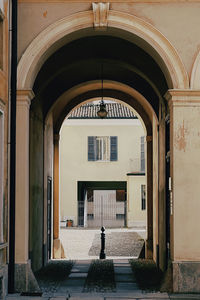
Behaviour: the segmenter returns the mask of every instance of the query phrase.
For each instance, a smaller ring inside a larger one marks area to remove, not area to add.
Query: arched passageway
[[[24,249],[21,253],[21,243],[16,244],[16,263],[26,263],[30,257],[32,270],[37,270],[50,258],[51,238],[48,234],[48,221],[51,216],[51,208],[49,202],[53,201],[54,207],[53,247],[55,252],[61,252],[59,237],[59,210],[58,206],[59,200],[59,163],[58,159],[59,131],[63,121],[69,111],[84,101],[101,96],[101,79],[104,79],[104,96],[115,98],[128,104],[138,112],[145,125],[147,133],[147,187],[148,209],[148,236],[146,244],[146,255],[156,260],[160,267],[165,270],[169,246],[173,250],[173,244],[170,244],[169,225],[169,200],[166,185],[169,175],[169,162],[166,166],[165,158],[169,149],[169,129],[166,124],[169,108],[164,96],[170,88],[187,88],[188,84],[186,73],[176,52],[163,36],[152,27],[139,19],[135,19],[130,22],[126,15],[116,12],[109,15],[109,25],[107,31],[95,31],[91,25],[91,13],[86,11],[84,20],[82,14],[73,17],[74,25],[71,18],[54,24],[45,30],[34,40],[20,60],[18,70],[18,103],[23,105],[18,106],[18,131],[21,126],[25,128],[29,128],[29,105],[30,103],[30,136],[26,129],[27,138],[19,137],[17,149],[27,156],[27,164],[24,169],[22,178],[26,178],[17,197],[25,207],[26,215],[21,220],[17,220],[17,228],[23,225],[26,229],[22,235]],[[28,220],[28,209],[30,213],[30,222],[29,231],[27,230]],[[30,139],[30,160],[28,159],[29,141]],[[29,189],[22,189],[28,183]],[[79,30],[81,22],[83,29]],[[20,120],[22,115],[24,124]],[[30,198],[30,205],[26,200]],[[53,198],[51,194],[53,186]]]

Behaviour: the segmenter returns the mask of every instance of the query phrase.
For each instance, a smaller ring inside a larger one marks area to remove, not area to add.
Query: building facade
[[[96,110],[97,105],[92,104],[88,104],[81,106],[73,112],[69,116],[63,123],[60,134],[60,214],[61,224],[65,226],[68,219],[73,221],[73,226],[96,227],[104,226],[107,227],[121,227],[146,226],[146,204],[145,189],[146,185],[145,170],[145,131],[140,121],[127,107],[123,107],[120,103],[107,103],[106,107],[109,115],[104,119],[97,118]]]
[[[8,122],[9,118],[9,109],[10,105],[9,100],[9,14],[10,12],[9,1],[0,1],[0,298],[3,299],[7,293],[8,283],[8,207],[8,203],[9,172],[8,168],[9,154],[9,126]]]

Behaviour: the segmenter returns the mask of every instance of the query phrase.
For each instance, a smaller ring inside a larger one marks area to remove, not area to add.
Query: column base
[[[61,259],[66,258],[65,254],[64,249],[60,240],[61,239],[54,239],[53,242],[53,258],[56,259]]]
[[[38,283],[35,277],[31,268],[30,261],[26,262],[28,263],[20,264],[15,264],[15,291],[18,292],[39,292],[40,290]]]
[[[200,293],[200,262],[184,261],[174,261],[173,263],[172,261],[173,275],[173,292],[182,293]]]

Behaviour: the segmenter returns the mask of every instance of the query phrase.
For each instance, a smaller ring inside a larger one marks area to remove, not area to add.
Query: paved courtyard
[[[99,257],[100,247],[100,236],[101,232],[100,229],[66,228],[61,228],[60,233],[60,237],[65,251],[66,259],[76,260],[77,259],[94,259]],[[142,240],[146,238],[146,230],[142,228],[118,228],[116,229],[106,229],[105,233],[106,235],[106,252],[107,258],[137,258],[143,244]]]
[[[90,265],[93,259],[99,258],[100,244],[100,230],[92,229],[62,228],[60,232],[61,240],[67,257],[64,261],[66,265],[70,265],[70,268],[65,267],[62,261],[56,260],[51,261],[54,265],[62,264],[61,271],[57,275],[53,273],[53,279],[49,279],[44,276],[42,281],[38,281],[43,292],[42,296],[36,295],[32,296],[16,294],[8,295],[6,300],[82,300],[142,300],[146,299],[151,300],[160,300],[164,299],[173,300],[200,300],[200,294],[174,294],[162,293],[153,291],[151,292],[140,289],[134,275],[129,262],[129,258],[136,258],[142,246],[143,241],[146,237],[146,231],[143,229],[106,229],[106,253],[108,259],[113,259],[113,263],[115,278],[115,286],[113,290],[105,288],[103,292],[98,291],[98,286],[93,286],[89,292],[86,283],[88,277]]]

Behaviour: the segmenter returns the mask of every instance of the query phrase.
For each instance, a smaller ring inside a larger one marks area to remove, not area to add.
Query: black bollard
[[[104,234],[105,230],[105,228],[106,227],[102,226],[101,231],[102,231],[101,236],[101,249],[99,258],[101,259],[105,259],[106,257],[106,255],[104,251],[105,251],[105,232]]]

